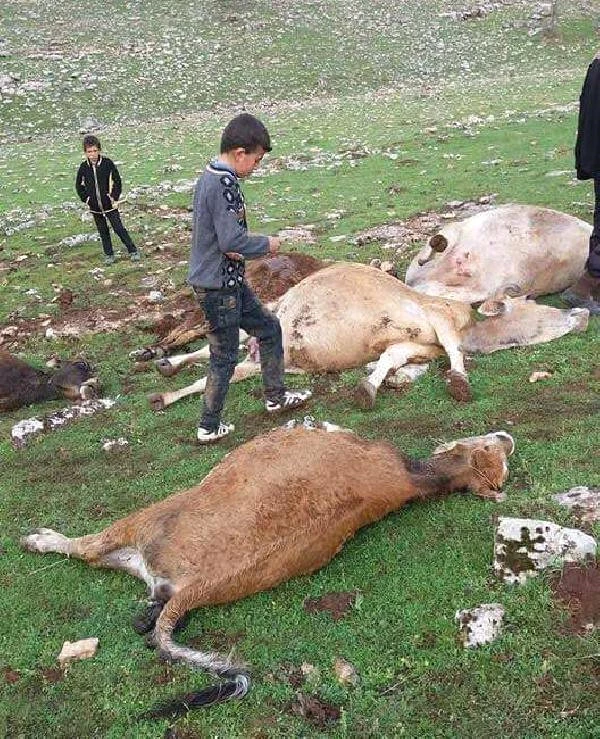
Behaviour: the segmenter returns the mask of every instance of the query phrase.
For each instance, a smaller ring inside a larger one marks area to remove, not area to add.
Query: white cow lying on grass
[[[422,294],[383,272],[361,264],[339,262],[310,275],[280,298],[276,310],[283,332],[286,370],[296,372],[331,372],[362,366],[374,359],[378,360],[375,370],[358,388],[357,399],[363,406],[372,407],[379,387],[389,372],[412,362],[424,363],[446,352],[451,366],[448,381],[450,392],[456,400],[469,400],[470,390],[464,364],[464,353],[488,353],[501,349],[550,341],[572,331],[584,331],[587,327],[588,311],[584,309],[561,310],[521,298],[486,301],[479,309],[486,321],[477,321],[469,304]],[[202,378],[192,385],[174,392],[150,395],[149,399],[153,409],[159,410],[187,395],[204,391],[206,379]],[[260,364],[249,358],[236,367],[233,382],[260,373]],[[162,361],[181,366],[180,357]],[[198,359],[199,352],[186,356]]]
[[[406,284],[423,293],[473,303],[483,302],[510,287],[513,296],[523,295],[534,296],[557,293],[575,283],[583,273],[589,249],[589,237],[592,229],[589,224],[573,216],[537,206],[511,204],[485,211],[460,221],[448,223],[428,243],[413,260],[406,274]]]

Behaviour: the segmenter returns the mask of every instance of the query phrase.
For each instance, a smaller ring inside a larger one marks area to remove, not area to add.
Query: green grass
[[[24,81],[47,80],[47,88],[0,103],[0,328],[33,320],[38,328],[16,348],[39,365],[54,351],[66,356],[82,352],[99,367],[106,395],[120,396],[114,409],[32,440],[24,450],[12,450],[9,430],[17,420],[64,406],[59,401],[2,415],[0,425],[2,533],[0,537],[0,578],[5,616],[0,627],[0,734],[9,737],[162,737],[168,724],[136,721],[140,713],[157,700],[207,684],[210,679],[183,666],[164,667],[130,627],[146,595],[142,584],[124,575],[90,568],[54,555],[41,558],[20,551],[17,538],[34,526],[51,526],[71,536],[99,530],[122,515],[198,482],[227,452],[273,425],[261,412],[259,380],[231,387],[226,416],[236,423],[236,434],[221,446],[203,450],[191,444],[200,402],[190,398],[157,415],[148,408],[146,394],[192,381],[193,371],[167,382],[155,373],[134,374],[126,353],[150,341],[140,326],[58,340],[45,338],[38,314],[61,315],[53,297],[62,285],[75,293],[74,311],[138,310],[148,290],[141,280],[154,273],[168,296],[184,285],[190,235],[184,215],[192,197],[187,185],[216,149],[221,128],[242,105],[259,112],[272,133],[275,149],[245,188],[253,231],[272,234],[287,226],[313,224],[317,244],[292,246],[317,256],[362,261],[393,257],[402,271],[419,246],[400,256],[354,241],[359,231],[492,192],[499,202],[539,203],[591,220],[592,187],[574,180],[572,152],[580,85],[597,41],[591,19],[576,4],[564,3],[556,35],[530,37],[517,21],[528,19],[532,6],[515,3],[479,21],[453,22],[438,15],[457,6],[449,3],[295,2],[105,4],[101,21],[70,0],[57,6],[9,1],[2,10],[6,31],[3,66]],[[575,485],[599,485],[598,371],[599,321],[593,319],[587,332],[543,345],[478,357],[470,373],[475,400],[458,406],[445,393],[442,362],[404,393],[383,390],[372,413],[355,409],[350,397],[361,370],[293,381],[314,388],[313,415],[351,427],[366,437],[386,439],[410,455],[426,456],[439,441],[505,428],[518,442],[502,505],[463,496],[408,507],[358,534],[326,569],[235,604],[194,613],[181,638],[219,649],[230,644],[253,666],[254,686],[246,700],[197,713],[179,721],[173,737],[397,737],[598,737],[598,631],[585,637],[568,636],[561,628],[565,613],[553,603],[546,575],[519,588],[500,585],[491,574],[493,526],[496,515],[541,516],[568,525],[574,521],[550,496]],[[67,247],[62,239],[95,230],[74,204],[73,178],[80,156],[80,123],[91,114],[105,125],[99,133],[108,154],[118,161],[127,191],[142,188],[123,208],[124,221],[146,256],[139,267],[122,260],[96,280],[92,271],[102,263],[99,242]],[[504,603],[507,623],[502,637],[489,647],[467,652],[456,642],[455,610],[492,601]],[[341,720],[324,728],[314,726],[291,709],[296,691],[284,674],[305,661],[320,670],[315,684],[301,687],[342,708]],[[302,609],[305,597],[356,589],[363,597],[341,621]],[[93,635],[101,640],[95,659],[73,664],[64,676],[55,672],[61,643]],[[353,662],[361,678],[356,688],[342,688],[332,670],[336,656]],[[111,456],[102,452],[101,441],[125,435],[131,446]],[[528,375],[536,368],[552,370],[552,379],[530,385]]]

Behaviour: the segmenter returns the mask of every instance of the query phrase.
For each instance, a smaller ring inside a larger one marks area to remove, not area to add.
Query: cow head
[[[511,298],[506,294],[483,302],[477,311],[487,319],[477,322],[464,333],[461,344],[462,350],[471,353],[489,353],[502,349],[518,346],[524,346],[547,342],[571,332],[582,332],[587,329],[589,314],[589,310],[578,308],[564,310],[538,303],[525,297]]]
[[[438,446],[433,452],[433,459],[441,461],[456,485],[467,488],[477,495],[499,501],[505,499],[500,490],[508,475],[507,458],[514,452],[515,444],[511,435],[504,431],[500,431],[480,436],[467,437]]]
[[[98,379],[94,376],[94,370],[88,362],[83,360],[79,360],[71,362],[63,362],[59,360],[55,360],[53,364],[56,370],[50,381],[60,394],[72,401],[85,400],[97,397],[98,383]]]

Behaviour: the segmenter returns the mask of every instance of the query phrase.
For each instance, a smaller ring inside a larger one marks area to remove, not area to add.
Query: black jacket
[[[78,169],[75,186],[80,199],[87,204],[92,212],[101,213],[116,209],[114,203],[119,200],[122,189],[121,179],[117,168],[111,159],[101,156],[95,166],[86,158]]]
[[[578,179],[600,178],[600,58],[596,57],[590,65],[581,91],[577,138],[575,150],[576,169]]]

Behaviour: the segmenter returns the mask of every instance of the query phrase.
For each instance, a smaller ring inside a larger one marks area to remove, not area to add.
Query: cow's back
[[[517,294],[535,295],[555,293],[574,283],[583,272],[591,229],[590,225],[574,216],[538,206],[510,204],[483,212],[459,222],[451,223],[441,229],[440,234],[447,238],[448,244],[443,253],[434,256],[422,266],[417,263],[431,255],[429,246],[424,247],[408,268],[405,282],[420,292],[476,303],[490,298],[509,285],[519,287]]]
[[[293,366],[308,370],[335,371],[358,366],[376,358],[391,344],[408,341],[426,345],[437,344],[437,336],[430,319],[430,311],[438,308],[444,310],[453,303],[419,294],[391,276],[373,268],[360,264],[340,262],[311,275],[289,291],[278,304],[277,314],[282,326],[287,366]],[[469,320],[469,307],[456,304],[461,323]]]

